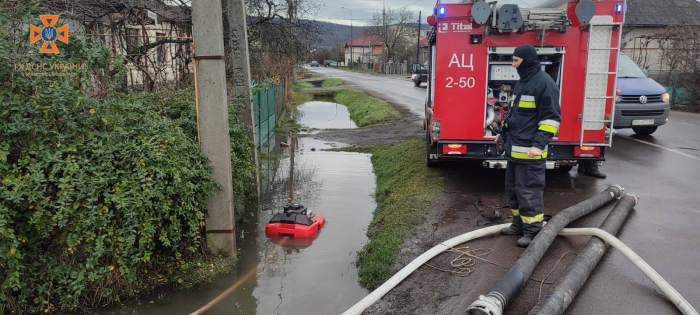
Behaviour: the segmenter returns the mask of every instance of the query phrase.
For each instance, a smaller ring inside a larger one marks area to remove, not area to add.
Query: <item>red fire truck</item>
[[[514,97],[511,93],[519,77],[515,68],[511,67],[513,50],[522,44],[532,44],[537,48],[542,70],[549,74],[560,87],[561,124],[558,132],[549,146],[547,168],[569,170],[581,160],[604,161],[605,147],[611,147],[612,140],[619,48],[626,5],[625,0],[611,1],[581,1],[545,0],[528,8],[522,8],[514,4],[500,4],[476,0],[462,0],[458,3],[438,2],[427,22],[432,26],[429,38],[429,80],[425,112],[424,128],[426,132],[426,163],[429,167],[442,160],[477,160],[486,168],[505,168],[506,162],[503,153],[494,141]]]

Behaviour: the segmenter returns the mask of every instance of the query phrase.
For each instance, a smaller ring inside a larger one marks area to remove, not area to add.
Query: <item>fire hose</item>
[[[468,313],[474,315],[486,314],[493,315],[501,315],[509,302],[513,300],[532,274],[535,268],[559,232],[570,223],[596,210],[622,195],[623,189],[618,185],[612,185],[604,191],[589,199],[561,211],[554,216],[540,231],[520,257],[507,273],[498,281],[486,295],[482,295],[468,307]]]
[[[528,314],[539,315],[564,314],[563,313],[571,303],[607,250],[609,246],[605,241],[593,236],[572,262],[567,267],[551,289],[539,300],[537,304]],[[618,202],[601,225],[600,229],[605,231],[613,235],[617,234],[623,224],[631,212],[632,208],[638,203],[638,197],[626,193]]]
[[[509,224],[502,224],[469,232],[441,243],[432,248],[414,260],[378,288],[345,312],[343,315],[360,314],[367,308],[382,297],[422,265],[442,252],[462,243],[485,236],[499,233],[500,229],[509,226]],[[604,240],[623,253],[627,257],[664,292],[669,299],[685,314],[698,314],[687,301],[633,251],[611,234],[599,229],[590,228],[582,229],[562,229],[559,234],[569,236],[596,236]],[[602,227],[606,228],[615,226],[622,223],[629,213],[629,209],[622,209],[610,214],[613,219],[606,219]],[[573,207],[578,206],[605,193],[612,193],[615,197],[615,188],[621,193],[621,187],[615,185],[602,193]],[[636,197],[629,196],[634,200],[630,206],[630,199],[621,204],[630,208],[636,204]],[[608,191],[614,187],[613,191]],[[608,220],[612,223],[607,224]]]

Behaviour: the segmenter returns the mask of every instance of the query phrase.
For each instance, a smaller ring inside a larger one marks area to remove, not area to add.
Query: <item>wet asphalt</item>
[[[552,214],[594,195],[612,184],[618,184],[641,199],[618,234],[619,238],[634,250],[695,307],[700,309],[700,247],[697,243],[700,239],[700,115],[674,112],[666,125],[662,126],[652,136],[637,136],[629,129],[620,129],[613,140],[613,145],[606,153],[606,161],[600,169],[608,175],[606,179],[597,179],[580,175],[574,170],[567,174],[548,172],[545,199],[546,214]],[[571,314],[678,314],[677,310],[651,282],[636,267],[617,251],[612,249],[607,252],[566,313]],[[387,100],[403,106],[422,117],[426,91],[425,87],[415,88],[407,76],[385,76],[321,68],[312,69],[325,76],[343,79],[346,83],[376,94],[383,94]],[[448,165],[442,170],[452,194],[462,196],[465,203],[479,199],[494,203],[506,204],[503,186],[503,171],[486,170],[460,165]],[[475,272],[466,289],[456,296],[450,291],[451,298],[434,296],[438,301],[422,311],[415,309],[414,313],[446,313],[463,314],[465,307],[481,294],[485,294],[506,271],[494,266],[486,265],[479,271]],[[575,255],[567,254],[553,271],[554,266],[565,253],[579,251],[588,241],[588,237],[559,238],[554,243],[532,276],[541,279],[551,272],[548,281],[554,281]],[[484,243],[495,250],[487,258],[510,267],[523,251],[515,246],[516,237],[494,237]],[[538,302],[539,284],[529,280],[518,297],[507,309],[507,314],[525,314]],[[599,227],[614,204],[614,202],[592,214],[573,223],[573,227]],[[471,222],[474,226],[464,227],[464,232],[478,228]],[[542,289],[543,295],[550,285],[545,284]]]

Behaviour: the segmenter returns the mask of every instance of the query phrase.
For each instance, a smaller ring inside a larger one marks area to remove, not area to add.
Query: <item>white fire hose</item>
[[[402,269],[374,291],[343,313],[343,315],[353,315],[360,314],[367,308],[380,299],[387,293],[422,265],[442,252],[465,242],[482,237],[499,233],[501,229],[510,226],[510,223],[498,225],[484,228],[466,233],[443,242],[435,246],[418,257]],[[640,257],[626,245],[614,236],[598,228],[565,228],[558,234],[562,236],[595,236],[600,238],[618,250],[641,270],[667,297],[684,315],[698,315],[697,311],[666,281],[650,266]]]

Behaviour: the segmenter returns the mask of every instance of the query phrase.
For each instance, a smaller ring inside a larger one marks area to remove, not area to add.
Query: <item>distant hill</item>
[[[318,45],[317,49],[325,49],[329,50],[333,48],[338,44],[343,45],[351,40],[351,29],[350,25],[337,24],[328,22],[319,22],[325,34],[321,35],[321,41]],[[362,36],[366,30],[370,28],[369,26],[352,26],[352,35],[356,38]],[[429,30],[430,26],[427,24],[422,24],[422,31]],[[418,23],[413,23],[411,27],[416,27]]]

